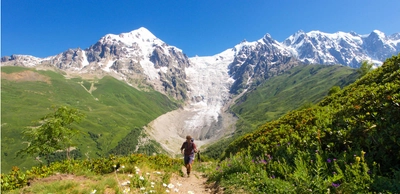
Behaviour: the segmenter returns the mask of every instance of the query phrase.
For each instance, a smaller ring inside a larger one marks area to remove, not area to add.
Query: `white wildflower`
[[[129,193],[130,192],[130,188],[125,188],[123,191],[123,193]]]
[[[133,175],[132,174],[128,174],[128,177],[133,177]]]
[[[170,192],[167,188],[166,192],[169,193]]]
[[[188,191],[188,194],[194,194],[194,192],[192,191]]]
[[[173,187],[174,189],[174,185],[172,184],[168,184],[168,188],[172,189]]]
[[[97,191],[95,188],[90,194],[95,194]]]
[[[179,189],[175,188],[174,190],[177,194],[179,191]]]
[[[142,176],[139,177],[140,180],[144,180],[144,177]]]
[[[145,187],[141,187],[140,190],[145,190]]]
[[[130,181],[126,181],[121,183],[122,186],[126,186],[126,185],[130,184]]]
[[[163,183],[163,186],[166,187],[167,187],[167,184]]]
[[[151,181],[151,185],[154,185],[156,183],[152,182]]]

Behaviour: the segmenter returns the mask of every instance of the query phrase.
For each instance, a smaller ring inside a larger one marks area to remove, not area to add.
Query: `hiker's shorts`
[[[192,164],[194,160],[194,155],[185,155],[184,157],[184,161],[185,165],[188,164]]]

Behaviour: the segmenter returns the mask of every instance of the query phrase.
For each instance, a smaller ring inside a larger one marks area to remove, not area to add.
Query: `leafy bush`
[[[9,174],[1,174],[1,189],[2,191],[11,190],[22,187],[26,185],[27,185],[27,178],[25,173],[21,172],[19,168],[15,166],[14,166]]]
[[[361,152],[359,156],[347,157],[345,153],[335,158],[330,157],[332,153],[316,150],[313,153],[300,151],[293,154],[293,145],[283,145],[275,152],[270,154],[266,153],[255,157],[249,148],[246,152],[241,152],[226,159],[221,162],[212,173],[209,173],[210,181],[216,181],[231,190],[241,189],[246,193],[307,193],[311,192],[316,193],[324,193],[331,191],[338,193],[364,193],[368,192],[373,181],[374,173],[370,170]]]

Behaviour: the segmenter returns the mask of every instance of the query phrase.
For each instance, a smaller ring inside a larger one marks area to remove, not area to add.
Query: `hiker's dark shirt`
[[[195,151],[197,148],[195,144],[196,143],[190,142],[192,143],[184,142],[181,148],[181,150],[184,149],[184,155],[191,156],[189,155],[193,155],[194,157]]]

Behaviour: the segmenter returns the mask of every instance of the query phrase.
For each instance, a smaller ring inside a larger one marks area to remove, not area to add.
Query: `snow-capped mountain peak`
[[[399,40],[400,38],[400,33],[395,33],[391,35],[390,34],[389,39],[394,40]]]
[[[102,45],[114,45],[121,48],[122,52],[123,50],[126,56],[118,56],[122,57],[139,58],[144,59],[148,58],[156,47],[161,48],[166,55],[170,55],[168,49],[173,47],[167,45],[167,44],[158,38],[145,28],[143,27],[140,28],[127,33],[122,33],[118,35],[112,34],[108,34],[101,38],[98,43]],[[182,51],[175,47],[173,48]]]
[[[385,40],[386,39],[386,35],[382,32],[378,30],[373,30],[373,32],[371,34],[373,33],[377,35],[380,39]]]
[[[125,44],[126,45],[131,45],[134,43],[155,43],[161,45],[165,43],[159,39],[150,32],[150,31],[143,27],[140,28],[127,33],[122,33],[118,35],[112,34],[108,34],[101,38],[100,42],[104,43],[111,42],[119,42],[119,41]]]

